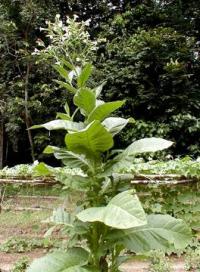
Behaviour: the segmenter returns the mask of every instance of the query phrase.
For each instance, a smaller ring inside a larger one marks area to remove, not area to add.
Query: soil
[[[36,259],[34,258],[42,257],[40,256],[44,255],[44,251],[40,250],[36,250],[30,253],[23,254],[19,253],[0,253],[0,271],[3,272],[10,272],[13,267],[13,266],[17,261],[23,257],[27,257],[31,260]]]
[[[17,219],[14,219],[18,217],[19,213],[23,213],[23,211],[19,212],[14,212],[10,219],[3,224],[0,219],[0,244],[4,242],[8,239],[14,236],[21,237],[27,237],[27,239],[32,238],[41,237],[41,239],[48,228],[48,225],[43,225],[39,229],[33,230],[33,224],[39,223],[33,220],[29,222],[29,218],[24,224],[24,222],[18,225],[12,224]],[[9,272],[12,270],[13,266],[17,261],[23,257],[27,257],[31,260],[42,256],[45,254],[45,250],[38,249],[33,251],[30,253],[0,253],[0,272]],[[12,211],[14,206],[31,207],[43,207],[45,206],[51,209],[57,205],[54,204],[62,204],[63,200],[60,201],[56,199],[29,199],[13,198],[12,200],[8,200],[6,204]],[[133,261],[125,264],[121,267],[122,271],[127,272],[148,272],[149,262]],[[184,263],[183,259],[173,259],[174,266],[174,272],[185,272],[184,267]]]
[[[32,252],[24,254],[16,254],[0,253],[0,266],[1,272],[10,272],[15,262],[25,256],[32,260],[36,258],[40,257],[44,255],[44,251],[42,250],[36,250]],[[148,268],[149,264],[148,262],[143,262],[136,261],[132,262],[129,262],[121,267],[122,271],[127,272],[148,272]],[[184,268],[184,264],[183,260],[176,260],[176,261],[173,266],[174,270],[174,272],[185,272]]]

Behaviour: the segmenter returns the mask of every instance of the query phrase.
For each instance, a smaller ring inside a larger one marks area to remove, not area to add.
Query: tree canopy
[[[39,60],[37,54],[32,54],[37,49],[41,50],[41,43],[46,47],[52,44],[52,40],[47,34],[47,21],[54,22],[56,14],[60,14],[63,25],[68,25],[67,17],[72,19],[74,15],[78,16],[77,21],[87,21],[86,30],[91,36],[87,39],[97,43],[96,48],[89,57],[95,68],[90,82],[91,86],[105,82],[102,94],[105,101],[123,99],[127,101],[120,111],[122,117],[133,117],[136,121],[117,139],[118,147],[121,147],[135,139],[156,136],[163,137],[176,142],[172,155],[190,154],[188,155],[199,156],[199,143],[200,81],[199,77],[200,67],[199,51],[200,39],[200,3],[196,0],[189,1],[173,0],[168,1],[160,0],[124,0],[114,1],[108,0],[94,1],[72,0],[68,1],[60,0],[52,1],[40,0],[16,1],[2,0],[0,6],[0,16],[1,20],[0,33],[0,135],[0,150],[3,156],[0,160],[9,165],[25,162],[30,162],[35,159],[41,158],[41,152],[47,144],[62,144],[62,135],[58,133],[50,134],[43,131],[31,131],[27,129],[34,124],[45,123],[53,118],[55,112],[60,112],[65,104],[67,97],[70,102],[71,97],[63,87],[51,79],[59,79],[52,66],[53,60]]]

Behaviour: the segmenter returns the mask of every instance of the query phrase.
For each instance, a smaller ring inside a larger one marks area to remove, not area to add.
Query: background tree
[[[96,68],[90,83],[107,80],[106,88],[102,95],[105,100],[122,97],[130,102],[121,111],[121,115],[137,119],[134,129],[127,129],[117,142],[119,146],[123,146],[125,142],[147,136],[155,136],[166,137],[174,140],[177,144],[173,151],[173,155],[186,154],[199,155],[199,107],[200,103],[199,86],[199,44],[200,6],[199,1],[195,0],[189,2],[177,0],[167,1],[141,0],[111,1],[56,0],[58,1],[33,0],[21,1],[1,0],[0,16],[2,21],[0,35],[0,84],[1,100],[6,104],[1,119],[4,123],[4,158],[5,164],[11,164],[29,162],[40,155],[43,147],[52,142],[57,145],[62,141],[60,135],[55,135],[50,138],[48,133],[42,132],[27,132],[27,127],[34,123],[42,123],[54,117],[54,112],[60,112],[60,105],[64,104],[66,97],[65,91],[51,79],[56,77],[49,61],[39,66],[35,63],[36,57],[32,55],[40,40],[44,41],[46,48],[52,42],[40,28],[47,28],[46,21],[54,22],[56,14],[60,14],[64,26],[68,17],[73,18],[73,15],[78,15],[78,21],[90,19],[88,29],[93,41],[99,40],[98,49],[92,63]]]

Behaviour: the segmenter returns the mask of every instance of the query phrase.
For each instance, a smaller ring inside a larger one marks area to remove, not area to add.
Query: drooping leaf
[[[89,162],[84,155],[79,155],[63,148],[59,148],[54,146],[47,146],[43,152],[43,153],[48,154],[54,154],[54,156],[58,159],[62,160],[63,163],[67,166],[71,168],[77,168],[86,169],[90,168],[90,164]]]
[[[108,174],[113,172],[117,172],[121,170],[122,169],[127,169],[133,164],[134,160],[134,156],[141,153],[150,152],[154,152],[163,150],[170,147],[173,143],[174,142],[169,141],[159,138],[145,138],[134,142],[130,145],[122,152],[118,155],[111,161],[107,163],[106,169],[106,173]]]
[[[27,270],[27,272],[56,272],[63,272],[67,269],[71,267],[73,267],[77,265],[82,266],[86,264],[88,259],[88,252],[82,248],[74,248],[70,249],[66,252],[62,251],[58,251],[47,255],[41,258],[34,261],[33,262]]]
[[[30,128],[33,129],[44,128],[48,130],[56,130],[63,129],[65,130],[75,132],[73,131],[78,131],[84,128],[84,124],[80,122],[74,122],[66,120],[55,120],[48,122],[44,124],[39,125],[35,125]]]
[[[188,245],[191,240],[191,234],[190,230],[187,226],[182,220],[174,218],[168,215],[151,215],[147,217],[148,224],[139,228],[134,228],[127,230],[114,231],[108,235],[108,239],[112,240],[112,242],[123,244],[125,248],[126,248],[135,252],[141,252],[141,253],[156,249],[165,250],[173,248],[178,249],[184,249]]]
[[[129,123],[133,123],[135,121],[132,118],[126,119],[118,117],[109,117],[105,119],[102,123],[113,136],[117,134]]]
[[[113,102],[109,102],[101,104],[95,107],[93,111],[92,111],[88,117],[88,120],[87,120],[89,123],[93,121],[93,120],[97,120],[102,121],[107,117],[113,112],[122,106],[125,102],[126,101],[115,101]]]
[[[138,198],[136,194],[133,195],[133,191],[129,190],[121,193],[117,195],[110,201],[106,207],[97,207],[89,208],[80,212],[77,216],[80,221],[85,222],[101,222],[108,226],[118,229],[128,229],[134,227],[142,226],[147,223],[145,213]]]
[[[113,140],[112,136],[104,127],[99,121],[93,121],[93,122],[86,127],[86,128],[81,131],[75,133],[69,134],[66,135],[65,140],[67,147],[70,151],[80,154],[84,154],[90,157],[96,156],[97,155],[98,156],[100,152],[104,152],[110,149],[113,145]]]
[[[146,138],[138,140],[134,142],[129,146],[126,148],[124,152],[129,155],[133,155],[142,153],[151,152],[155,152],[163,150],[168,148],[174,143],[172,142],[161,138],[157,138],[154,137],[150,138]]]
[[[79,89],[74,97],[74,104],[80,108],[83,112],[83,113],[87,115],[94,109],[96,100],[95,95],[91,89],[87,88],[82,88],[80,89]]]
[[[90,76],[92,71],[92,65],[90,64],[86,64],[85,66],[78,77],[77,81],[78,85],[79,88],[84,87],[84,86],[86,82]]]

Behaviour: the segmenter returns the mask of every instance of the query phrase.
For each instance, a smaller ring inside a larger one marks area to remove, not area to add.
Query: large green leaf
[[[43,152],[43,153],[47,154],[51,154],[53,153],[56,158],[62,160],[65,165],[71,168],[77,168],[86,169],[90,168],[90,164],[89,162],[84,155],[79,155],[70,151],[67,151],[67,150],[63,148],[59,148],[54,146],[47,146]]]
[[[80,221],[85,222],[97,222],[95,221],[101,222],[108,226],[118,229],[127,229],[131,228],[145,225],[147,223],[145,213],[138,198],[136,194],[133,195],[133,191],[129,190],[121,193],[116,196],[110,201],[106,207],[97,207],[89,208],[80,212],[77,216]]]
[[[90,76],[92,71],[92,65],[90,64],[86,64],[85,66],[78,77],[77,81],[78,85],[79,88],[84,87],[84,86],[86,82]]]
[[[124,153],[128,155],[132,155],[149,152],[155,152],[163,150],[168,148],[174,143],[172,142],[161,138],[157,138],[153,137],[151,138],[146,138],[138,140],[134,142],[129,146],[125,149]]]
[[[88,252],[82,248],[73,248],[68,250],[68,252],[60,251],[55,252],[51,254],[46,255],[46,256],[39,259],[35,260],[27,270],[27,272],[63,272],[70,268],[71,267],[78,266],[76,265],[82,266],[86,264],[88,259]]]
[[[134,142],[130,145],[122,152],[119,155],[115,156],[113,160],[107,163],[106,167],[105,167],[107,175],[108,174],[110,174],[114,172],[117,172],[123,169],[128,169],[133,163],[135,155],[142,153],[149,152],[154,152],[163,150],[170,147],[170,146],[174,143],[161,138],[157,138],[151,137],[153,138],[145,138]]]
[[[126,119],[118,117],[109,117],[105,119],[102,123],[113,136],[117,134],[129,123],[133,123],[135,121],[132,118]]]
[[[176,249],[184,249],[188,244],[191,240],[191,234],[190,230],[184,222],[180,219],[176,219],[168,215],[151,215],[147,217],[148,224],[139,228],[134,228],[127,230],[114,231],[108,235],[108,239],[112,240],[112,243],[116,242],[124,245],[124,247],[135,252],[145,252],[156,249],[167,250],[171,249],[172,247]]]
[[[66,135],[65,140],[68,149],[72,151],[73,152],[88,155],[86,156],[92,157],[98,155],[102,152],[109,150],[113,145],[113,140],[112,136],[104,127],[99,121],[94,121],[90,124],[87,127],[81,131],[75,133],[69,134]]]
[[[101,104],[95,107],[93,111],[92,111],[88,117],[88,120],[87,120],[89,123],[93,121],[93,120],[97,120],[101,121],[105,119],[107,117],[113,112],[122,106],[125,102],[126,101],[116,101],[112,102],[109,102]]]
[[[80,122],[74,122],[66,120],[54,120],[49,122],[48,122],[44,124],[39,125],[35,125],[31,127],[33,129],[44,128],[48,130],[57,130],[62,129],[73,132],[74,131],[78,131],[84,128],[84,124]]]
[[[83,112],[85,116],[85,114],[87,115],[94,109],[96,100],[94,92],[91,89],[87,88],[83,88],[79,89],[74,97],[74,104],[80,108]]]

